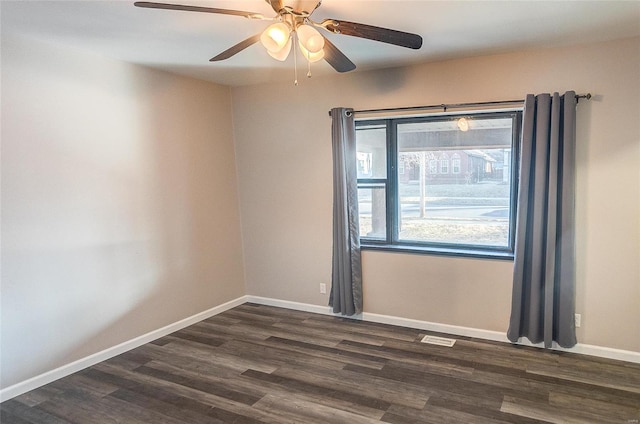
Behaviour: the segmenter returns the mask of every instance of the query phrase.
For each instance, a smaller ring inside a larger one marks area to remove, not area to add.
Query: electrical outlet
[[[326,284],[324,283],[320,283],[320,293],[322,294],[326,294],[327,290],[326,288]]]
[[[578,328],[581,326],[581,314],[575,314],[575,327]]]

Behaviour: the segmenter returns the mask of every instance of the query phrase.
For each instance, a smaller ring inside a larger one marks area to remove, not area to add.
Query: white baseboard
[[[341,316],[333,313],[330,307],[249,295],[246,295],[135,338],[60,367],[11,386],[0,390],[0,402],[10,399],[96,364],[169,334],[235,307],[248,302],[326,315]],[[372,322],[380,323],[454,335],[510,343],[504,333],[474,328],[435,323],[399,317],[364,312],[363,314],[349,318]],[[569,352],[636,363],[640,363],[640,352],[628,351],[605,347],[577,343],[575,347],[568,349],[553,345],[554,350]],[[522,340],[517,344],[542,348],[542,344],[534,344],[526,340]]]
[[[163,327],[122,343],[60,367],[11,386],[0,390],[0,402],[7,400],[50,383],[56,380],[64,377],[133,349],[196,323],[247,302],[247,296],[243,296],[199,313]]]
[[[363,314],[349,318],[372,322],[412,328],[428,331],[501,342],[510,343],[505,333],[475,328],[450,325],[393,316],[364,312]],[[579,343],[572,348],[563,348],[554,343],[552,349],[555,350],[612,359],[635,363],[640,363],[640,352],[630,351]],[[327,315],[335,315],[330,306],[322,306],[248,295],[246,297],[248,302],[271,306],[281,307],[290,309]],[[528,346],[543,348],[543,343],[534,344],[526,339],[521,339],[517,344]]]
[[[332,310],[332,307],[328,306],[323,306],[304,303],[257,296],[247,295],[245,300],[250,303],[254,303],[267,306],[271,306],[306,312],[315,313],[325,315],[335,315]]]

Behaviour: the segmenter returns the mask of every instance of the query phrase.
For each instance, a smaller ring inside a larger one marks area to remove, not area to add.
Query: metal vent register
[[[452,347],[455,343],[456,339],[454,339],[427,335],[422,338],[421,342],[424,343],[442,346],[448,347]]]

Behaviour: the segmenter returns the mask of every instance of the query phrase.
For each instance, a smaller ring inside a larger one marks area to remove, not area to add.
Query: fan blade
[[[226,50],[214,57],[209,60],[211,62],[219,61],[227,59],[231,57],[259,41],[261,33],[256,35],[252,36]]]
[[[222,9],[205,7],[184,5],[161,3],[139,1],[134,3],[135,6],[143,8],[162,9],[171,10],[186,11],[233,15],[254,19],[265,19],[263,15],[258,13],[227,9]]]
[[[377,41],[414,49],[419,49],[422,45],[422,37],[418,35],[380,27],[357,23],[332,19],[325,19],[318,25],[334,33],[348,35]]]
[[[294,11],[300,12],[311,15],[321,4],[321,0],[297,0],[292,2],[289,2],[291,6]]]
[[[324,52],[324,60],[328,62],[336,71],[342,73],[351,71],[355,69],[356,65],[348,58],[333,44],[325,37]]]
[[[282,9],[287,9],[288,12],[293,12],[297,14],[304,14],[309,15],[316,9],[320,6],[321,0],[298,0],[292,1],[290,0],[288,5],[284,5],[284,0],[265,0],[272,7],[275,12],[279,14]]]
[[[279,13],[284,7],[284,5],[283,0],[265,0],[266,2],[270,4],[270,5],[276,13]]]

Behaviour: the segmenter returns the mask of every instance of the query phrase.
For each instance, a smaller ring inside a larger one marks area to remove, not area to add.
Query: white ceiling
[[[358,66],[355,71],[541,47],[550,47],[603,41],[640,35],[640,1],[424,1],[324,0],[311,17],[316,21],[333,18],[396,29],[421,35],[425,41],[421,50],[413,50],[348,36],[325,33],[328,38]],[[259,43],[222,62],[210,63],[209,59],[229,47],[263,30],[270,23],[226,15],[136,8],[131,1],[14,1],[0,0],[1,34],[17,33],[67,45],[124,61],[151,66],[194,77],[233,86],[293,78],[293,61],[291,57],[284,64],[270,58]],[[161,2],[244,10],[274,16],[271,6],[263,0],[153,0]],[[313,74],[318,75],[336,72],[326,62],[313,64]],[[307,73],[302,64],[301,76]]]

